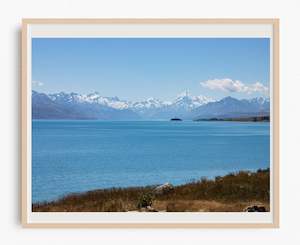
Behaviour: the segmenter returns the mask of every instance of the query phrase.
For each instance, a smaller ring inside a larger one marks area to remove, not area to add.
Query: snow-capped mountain
[[[126,101],[122,101],[117,97],[106,97],[102,96],[97,92],[92,93],[85,95],[83,93],[83,95],[75,93],[69,93],[59,92],[61,93],[52,94],[48,94],[51,99],[51,100],[59,103],[82,103],[97,104],[109,107],[116,109],[128,109],[128,104]]]
[[[214,99],[202,95],[198,96],[193,96],[189,95],[187,91],[186,91],[177,96],[177,98],[173,101],[172,106],[174,107],[181,108],[187,110],[191,110],[208,103],[210,102],[214,102],[216,100],[212,100]]]
[[[122,101],[115,97],[103,97],[98,93],[94,93],[86,95],[82,95],[75,93],[65,93],[63,92],[49,95],[32,91],[32,117],[35,119],[90,119],[113,120],[140,120],[139,115],[128,108],[127,102]]]
[[[129,107],[134,110],[154,109],[160,108],[165,106],[168,105],[167,103],[162,101],[158,99],[152,98],[152,97],[148,99],[143,101],[135,102],[129,102]]]
[[[255,105],[260,109],[258,110],[265,111],[269,111],[270,105],[270,99],[268,98],[262,97],[258,97],[256,98],[250,99],[249,102],[254,105]]]
[[[203,96],[192,96],[185,92],[180,94],[172,101],[163,101],[154,98],[150,98],[144,101],[129,103],[129,108],[140,115],[143,119],[168,119],[172,117],[176,116],[184,118],[188,118],[188,115],[191,110],[207,103],[214,101],[213,99]]]
[[[99,92],[89,93],[91,94],[87,94],[69,93],[61,92],[48,95],[51,100],[58,103],[66,103],[70,104],[75,103],[85,103],[102,105],[116,109],[131,109],[136,111],[143,110],[164,108],[169,107],[186,110],[191,110],[202,105],[215,101],[213,99],[203,96],[192,96],[185,92],[178,95],[173,102],[163,101],[152,97],[147,99],[143,101],[131,102],[132,101],[121,100],[117,97],[109,97],[101,96]]]
[[[229,96],[215,102],[211,102],[197,108],[192,111],[192,116],[198,118],[221,117],[237,117],[241,116],[264,115],[268,115],[270,111],[270,103],[269,99],[262,98],[262,97],[250,99],[249,100],[245,99],[238,100],[238,99]]]
[[[41,118],[56,119],[90,119],[113,120],[146,120],[169,119],[172,117],[180,117],[184,119],[190,119],[203,117],[252,114],[263,113],[269,113],[270,101],[266,98],[255,98],[248,100],[244,99],[240,100],[231,97],[227,97],[218,101],[216,101],[211,98],[204,96],[193,96],[185,92],[177,96],[172,102],[164,101],[153,98],[135,102],[122,100],[117,97],[106,97],[97,92],[88,94],[68,93],[63,92],[50,94],[39,93],[32,90],[32,116],[37,119]]]

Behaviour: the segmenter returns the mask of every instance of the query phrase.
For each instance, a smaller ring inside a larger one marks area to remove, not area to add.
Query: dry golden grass
[[[210,180],[204,179],[190,183],[174,187],[174,190],[161,194],[153,194],[155,186],[124,188],[116,188],[90,191],[88,192],[68,195],[56,201],[51,202],[37,203],[32,205],[32,212],[123,212],[140,210],[141,207],[149,205],[154,209],[158,211],[177,212],[238,212],[243,211],[245,207],[252,205],[263,205],[269,211],[269,192],[270,188],[269,183],[269,169],[254,172],[242,171],[234,174],[230,174]]]
[[[269,203],[265,203],[257,201],[242,202],[228,203],[224,203],[215,201],[195,200],[179,200],[175,201],[154,201],[153,208],[158,211],[173,212],[240,212],[244,211],[245,207],[256,205],[265,207],[268,212],[269,210]]]

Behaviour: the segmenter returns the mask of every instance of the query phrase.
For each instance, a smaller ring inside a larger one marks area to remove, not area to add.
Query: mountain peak
[[[177,95],[175,100],[178,98],[190,97],[189,91],[188,90],[184,90],[186,91],[183,91]]]
[[[110,118],[108,114],[117,112],[123,115],[121,120],[126,120],[128,115],[135,115],[143,119],[168,119],[174,115],[180,115],[181,117],[190,119],[194,117],[209,117],[229,115],[245,115],[259,113],[268,113],[270,109],[270,102],[269,98],[260,97],[249,99],[237,99],[229,96],[217,101],[204,95],[194,96],[185,91],[178,96],[172,102],[162,101],[156,98],[151,97],[142,101],[133,102],[119,99],[118,97],[105,97],[96,92],[88,94],[69,93],[61,92],[54,94],[48,94],[42,93],[32,90],[32,105],[37,107],[46,105],[53,109],[52,112],[45,116],[46,118],[51,117],[52,113],[62,111],[66,112],[71,108],[78,110],[83,113],[92,113],[87,116],[92,118],[100,113],[102,118]],[[64,115],[59,116],[64,117]]]
[[[202,95],[197,96],[193,96],[188,93],[188,91],[185,91],[183,92],[177,96],[173,103],[175,105],[178,107],[181,107],[190,110],[200,106],[214,101],[213,99]]]

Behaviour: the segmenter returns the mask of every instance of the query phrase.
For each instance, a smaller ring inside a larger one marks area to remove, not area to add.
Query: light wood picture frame
[[[32,228],[163,228],[279,228],[279,222],[279,131],[279,19],[22,19],[22,48],[21,71],[21,202],[21,222],[23,227]],[[141,212],[136,212],[136,218],[132,219],[123,213],[107,212],[98,216],[97,212],[86,212],[82,214],[75,212],[65,212],[63,218],[57,217],[63,213],[57,212],[32,212],[32,173],[31,114],[32,64],[32,38],[88,37],[124,37],[128,38],[141,37],[145,38],[161,36],[170,38],[178,36],[178,31],[180,32],[179,37],[211,37],[215,38],[222,37],[238,37],[242,38],[263,37],[268,37],[270,41],[270,58],[269,62],[270,68],[270,109],[271,113],[270,164],[270,209],[267,216],[258,218],[258,213],[242,213],[246,218],[240,218],[238,212],[227,217],[227,212],[221,219],[222,212],[204,214],[200,212],[176,213],[168,214]]]

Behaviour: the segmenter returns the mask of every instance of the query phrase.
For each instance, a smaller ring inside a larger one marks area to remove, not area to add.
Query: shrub
[[[152,205],[153,201],[153,195],[150,193],[144,193],[146,194],[142,194],[139,199],[138,202],[137,206],[140,210],[140,208],[145,208]]]

